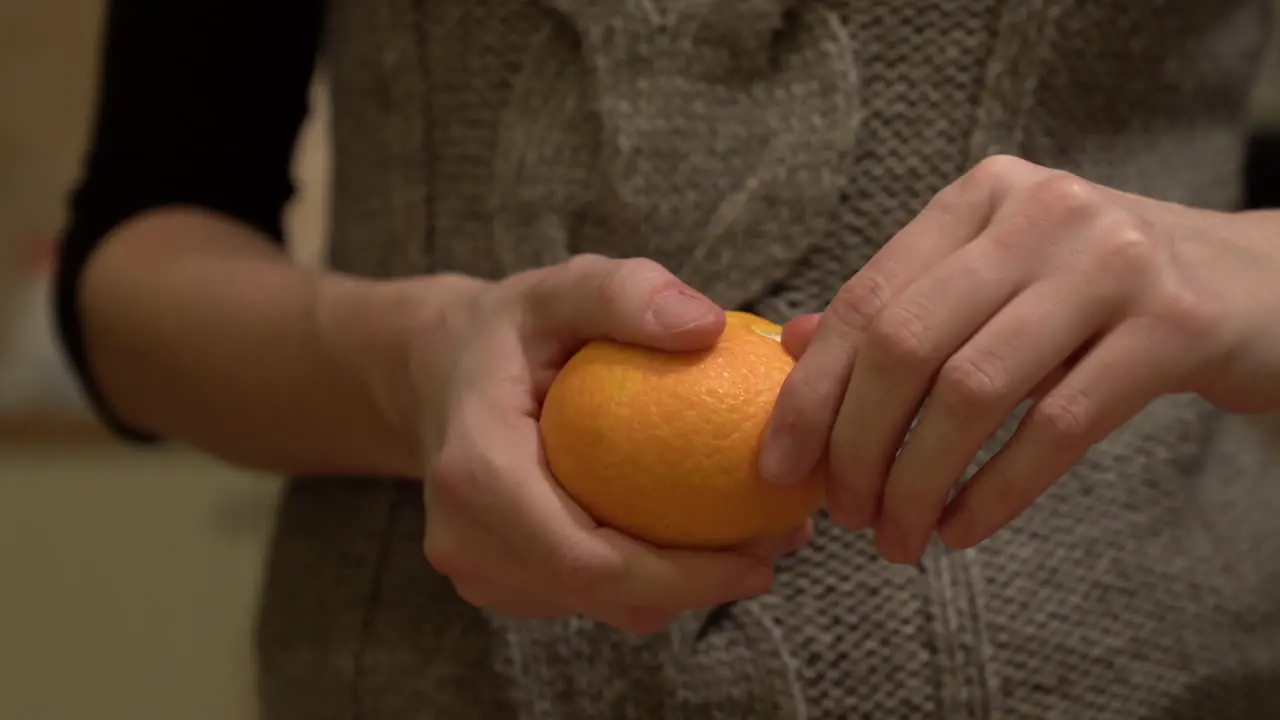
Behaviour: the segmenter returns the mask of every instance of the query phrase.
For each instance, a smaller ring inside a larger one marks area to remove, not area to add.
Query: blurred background
[[[271,530],[278,483],[179,450],[127,450],[106,439],[86,413],[51,335],[47,283],[52,258],[47,250],[63,222],[66,191],[75,178],[86,141],[93,98],[102,0],[0,0],[0,720],[250,720],[254,717],[251,635],[261,565]],[[315,112],[297,152],[296,174],[302,189],[287,218],[297,254],[305,262],[316,262],[322,253],[327,186],[326,121],[322,84],[317,83]]]
[[[66,189],[75,177],[85,142],[93,97],[101,0],[0,0],[0,718],[18,720],[135,720],[157,718],[251,720],[253,716],[251,633],[261,564],[271,530],[277,483],[179,450],[130,450],[108,441],[86,413],[51,336],[47,290],[51,243],[62,223]],[[323,81],[316,85],[316,103],[294,162],[301,191],[287,219],[301,261],[315,264],[322,257],[328,185]],[[1280,52],[1272,51],[1256,95],[1251,194],[1253,204],[1280,205]]]

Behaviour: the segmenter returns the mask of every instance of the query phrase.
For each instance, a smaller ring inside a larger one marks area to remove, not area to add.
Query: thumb
[[[551,340],[562,346],[574,346],[593,339],[604,338],[668,351],[695,351],[711,347],[725,328],[724,311],[708,298],[689,287],[656,262],[646,259],[611,259],[596,255],[580,255],[569,261],[540,271],[526,293],[526,327],[534,333],[530,340],[543,341]]]

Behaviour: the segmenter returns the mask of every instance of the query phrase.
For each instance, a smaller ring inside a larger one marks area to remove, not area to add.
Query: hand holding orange
[[[568,361],[551,385],[543,403],[540,425],[548,465],[569,496],[598,522],[655,545],[694,549],[726,548],[785,532],[802,524],[823,503],[823,480],[818,474],[796,484],[778,485],[764,482],[757,469],[758,444],[779,390],[795,362],[780,342],[782,327],[748,313],[728,312],[725,330],[713,349],[694,353],[671,353],[605,340],[590,341]]]

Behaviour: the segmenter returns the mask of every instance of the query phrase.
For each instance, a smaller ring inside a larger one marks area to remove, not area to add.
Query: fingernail
[[[679,332],[712,319],[714,308],[705,298],[686,288],[679,287],[661,293],[653,300],[650,315],[655,322],[665,330],[672,332]]]

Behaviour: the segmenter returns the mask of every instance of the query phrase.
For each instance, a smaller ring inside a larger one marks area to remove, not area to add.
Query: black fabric
[[[1269,130],[1257,134],[1251,138],[1248,147],[1246,168],[1245,205],[1246,209],[1269,209],[1280,208],[1280,130]]]
[[[70,200],[70,221],[64,232],[56,291],[57,322],[65,350],[102,420],[123,437],[141,441],[147,436],[123,425],[105,404],[88,368],[77,302],[79,280],[87,259],[117,225],[147,210],[174,205],[194,205],[229,215],[282,242],[282,210],[293,191],[290,170],[292,151],[308,106],[308,92],[320,38],[324,2],[315,0],[110,0],[107,7],[96,116],[82,177]]]

